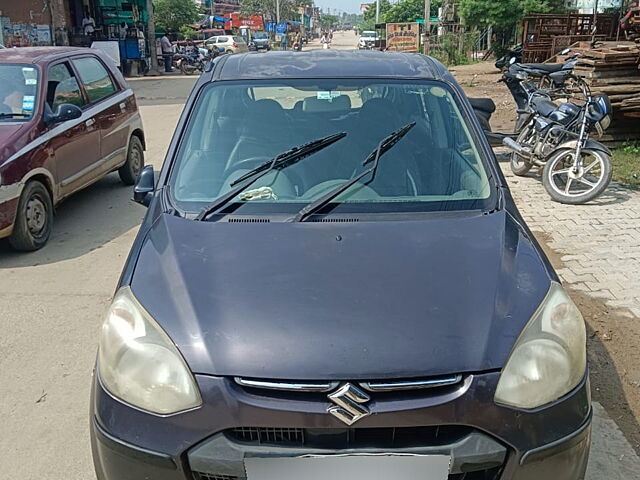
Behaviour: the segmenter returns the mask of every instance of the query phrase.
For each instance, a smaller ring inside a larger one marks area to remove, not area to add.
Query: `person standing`
[[[121,22],[119,29],[119,39],[121,40],[125,40],[127,36],[128,32],[128,27],[126,23],[127,22]]]
[[[84,17],[82,21],[82,27],[84,35],[92,37],[95,31],[96,24],[94,19],[91,16],[87,8],[85,11]]]
[[[283,51],[286,51],[288,46],[288,37],[286,32],[285,31],[282,35],[281,40],[281,46]]]
[[[169,73],[173,71],[172,65],[173,49],[171,42],[166,33],[161,37],[160,43],[163,57],[164,61],[165,72]]]

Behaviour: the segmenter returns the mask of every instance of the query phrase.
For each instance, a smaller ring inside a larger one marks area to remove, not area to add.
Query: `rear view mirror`
[[[45,113],[44,121],[48,125],[60,123],[79,118],[82,116],[82,111],[78,106],[71,104],[65,103],[58,106],[54,114],[47,109],[49,113]]]
[[[515,56],[513,57],[511,57],[509,63],[511,65],[515,64],[517,60]]]
[[[562,55],[567,55],[571,50],[568,48],[563,50],[559,53]]]
[[[135,182],[134,189],[133,199],[135,202],[148,207],[151,201],[155,187],[155,182],[153,166],[147,164],[140,172]]]

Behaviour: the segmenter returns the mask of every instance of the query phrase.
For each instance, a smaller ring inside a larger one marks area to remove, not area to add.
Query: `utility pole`
[[[280,0],[276,0],[276,23],[279,24],[280,22]]]
[[[376,24],[380,23],[380,0],[376,0]]]
[[[147,40],[149,47],[151,62],[148,74],[153,75],[157,75],[159,74],[157,69],[158,63],[155,34],[155,28],[153,8],[152,0],[146,0],[147,16]]]
[[[430,50],[430,30],[431,24],[430,20],[431,0],[425,0],[424,19],[424,53],[429,56]]]

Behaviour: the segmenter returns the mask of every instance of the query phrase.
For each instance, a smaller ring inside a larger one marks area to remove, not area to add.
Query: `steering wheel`
[[[272,159],[271,157],[263,156],[256,156],[241,160],[226,168],[222,175],[225,180],[229,178],[231,174],[238,170],[245,170],[249,171],[255,168]]]

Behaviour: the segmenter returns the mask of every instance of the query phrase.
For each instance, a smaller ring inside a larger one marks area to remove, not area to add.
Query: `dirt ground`
[[[616,422],[636,451],[640,453],[640,364],[640,325],[637,318],[630,317],[627,312],[610,308],[602,299],[592,298],[583,292],[571,289],[571,285],[565,285],[580,309],[586,321],[588,330],[588,349],[592,388],[593,400],[601,403]],[[492,129],[497,132],[513,132],[516,105],[504,83],[497,83],[501,76],[492,63],[480,63],[471,65],[455,67],[450,69],[469,97],[484,97],[494,99],[497,109],[491,120]],[[536,233],[539,241],[556,269],[563,266],[559,255],[547,246],[547,239],[544,234]]]
[[[516,105],[509,91],[504,83],[497,83],[502,75],[489,61],[475,64],[449,68],[469,97],[490,98],[496,103],[496,110],[491,119],[491,125],[494,132],[512,132],[514,127]]]

